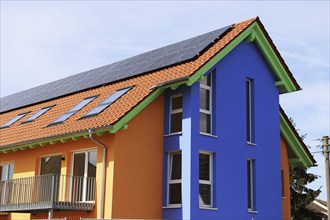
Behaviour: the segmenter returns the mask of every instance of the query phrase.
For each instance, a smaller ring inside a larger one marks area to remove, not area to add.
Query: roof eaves
[[[303,141],[292,124],[282,108],[280,106],[280,127],[281,133],[287,142],[289,146],[296,154],[299,158],[299,160],[304,167],[308,167],[317,165],[315,160],[308,149],[308,148]]]
[[[9,144],[11,145],[5,145],[0,147],[0,154],[3,153],[8,153],[11,151],[15,152],[21,150],[33,149],[34,148],[40,146],[38,147],[43,147],[49,144],[53,145],[60,142],[64,143],[70,140],[74,140],[75,141],[81,138],[81,137],[88,138],[89,136],[89,130],[91,130],[93,134],[96,134],[97,136],[101,136],[107,132],[111,133],[112,125],[108,125],[110,126],[105,126],[97,128],[90,129],[73,132],[46,137],[38,139],[31,140],[19,143]],[[124,125],[123,129],[127,128]]]

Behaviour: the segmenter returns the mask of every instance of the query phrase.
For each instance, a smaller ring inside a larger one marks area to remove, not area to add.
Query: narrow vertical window
[[[175,95],[170,98],[170,133],[182,132],[182,112],[183,111],[182,104],[182,95]]]
[[[257,210],[256,209],[255,204],[256,204],[255,195],[255,160],[251,159],[250,159],[248,160],[247,161],[247,181],[248,199],[248,210],[253,211]]]
[[[253,124],[253,91],[252,93],[253,81],[250,79],[246,79],[246,128],[247,142],[252,143],[256,142],[254,141]]]
[[[212,199],[213,201],[212,194],[212,175],[212,154],[208,153],[200,153],[199,156],[199,206],[202,207],[212,207]]]
[[[9,204],[9,202],[13,199],[11,199],[13,195],[13,187],[14,187],[12,179],[13,179],[14,169],[14,164],[10,163],[6,164],[0,165],[0,204]]]
[[[170,153],[169,156],[169,164],[168,168],[169,172],[168,183],[168,205],[177,205],[181,204],[181,177],[182,157],[181,152],[176,152],[174,153]]]
[[[200,132],[205,133],[211,134],[212,132],[212,73],[209,73],[200,83]]]
[[[282,197],[285,197],[285,193],[284,178],[284,172],[285,171],[281,170],[281,187]]]

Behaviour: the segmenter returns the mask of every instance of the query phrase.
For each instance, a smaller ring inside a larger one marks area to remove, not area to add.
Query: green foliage
[[[312,182],[318,178],[318,176],[307,172],[307,168],[294,168],[292,171],[291,169],[290,178],[291,204],[291,214],[294,220],[310,220],[319,219],[315,214],[305,207],[312,202],[319,195],[321,191],[320,189],[316,190],[313,190],[306,187],[307,184]]]

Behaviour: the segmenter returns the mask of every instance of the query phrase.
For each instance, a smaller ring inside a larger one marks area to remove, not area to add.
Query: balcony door
[[[60,184],[61,165],[62,157],[61,155],[58,155],[54,156],[44,157],[40,159],[40,170],[39,174],[40,176],[36,179],[36,183],[35,186],[38,186],[37,195],[37,199],[39,202],[44,201],[58,201],[59,198]]]
[[[93,201],[95,200],[94,195],[95,186],[96,168],[97,150],[88,151],[76,153],[73,154],[72,170],[71,185],[71,198],[72,202],[80,202]]]
[[[0,165],[0,206],[3,205],[10,203],[12,198],[13,188],[13,184],[12,182],[14,170],[14,164],[2,164],[4,165]]]

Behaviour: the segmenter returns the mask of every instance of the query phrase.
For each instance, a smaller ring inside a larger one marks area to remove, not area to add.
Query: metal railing
[[[96,183],[95,178],[51,174],[39,176],[0,181],[0,212],[17,211],[28,211],[49,209],[70,210],[92,210],[95,203],[95,187]]]

